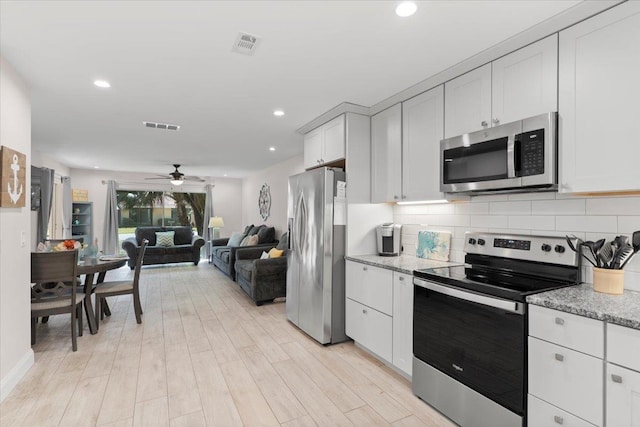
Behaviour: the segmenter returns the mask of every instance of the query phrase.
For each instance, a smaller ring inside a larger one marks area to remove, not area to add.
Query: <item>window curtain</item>
[[[42,242],[47,238],[47,234],[52,205],[53,195],[54,179],[55,171],[52,169],[42,167],[44,168],[40,168],[40,199],[41,197],[40,208],[38,211],[37,228],[37,242]]]
[[[71,178],[66,176],[61,178],[62,186],[62,191],[63,195],[62,199],[63,203],[62,210],[62,215],[63,239],[68,239],[72,238],[71,226],[72,220],[72,197],[71,182]]]
[[[210,218],[214,216],[214,212],[212,194],[214,184],[207,184],[205,187],[205,206],[203,214],[203,238],[207,243],[205,246],[205,253],[207,258],[211,257],[210,256],[211,245],[208,242],[213,239],[213,230],[209,228]]]
[[[118,254],[119,250],[118,245],[119,241],[118,236],[118,209],[116,191],[116,182],[110,179],[107,183],[107,193],[103,235],[103,245],[102,249],[105,254]]]

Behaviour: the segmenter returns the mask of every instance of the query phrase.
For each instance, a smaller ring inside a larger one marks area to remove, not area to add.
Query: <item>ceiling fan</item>
[[[197,176],[186,176],[177,169],[181,166],[178,164],[173,164],[175,170],[167,175],[159,175],[156,177],[145,178],[148,180],[169,179],[172,184],[177,186],[182,185],[183,182],[186,181],[205,182],[205,180]]]

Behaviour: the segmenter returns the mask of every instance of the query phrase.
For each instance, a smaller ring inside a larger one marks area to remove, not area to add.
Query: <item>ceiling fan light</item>
[[[172,185],[177,186],[179,186],[183,184],[183,180],[181,179],[171,179],[170,181]]]

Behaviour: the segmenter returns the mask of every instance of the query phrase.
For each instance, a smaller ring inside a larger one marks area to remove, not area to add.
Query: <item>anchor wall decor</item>
[[[26,181],[26,155],[5,146],[0,146],[0,207],[13,208],[25,207],[26,201],[25,193],[27,188]]]

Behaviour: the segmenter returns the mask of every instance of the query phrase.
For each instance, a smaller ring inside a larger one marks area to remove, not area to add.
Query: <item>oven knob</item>
[[[560,245],[556,245],[555,248],[555,252],[560,253],[564,253],[565,251],[565,250],[564,246]]]
[[[541,249],[542,251],[547,252],[551,251],[551,246],[548,244],[543,244],[541,247]]]
[[[468,243],[472,245],[475,245],[476,243],[476,239],[472,238],[469,238]]]
[[[485,240],[483,239],[478,239],[478,242],[477,240],[478,245],[485,245]]]

